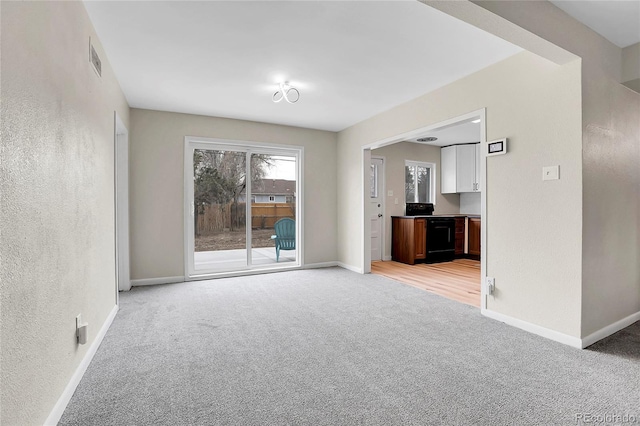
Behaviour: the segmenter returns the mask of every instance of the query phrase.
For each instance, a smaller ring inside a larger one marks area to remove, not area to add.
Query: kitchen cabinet
[[[466,144],[446,146],[441,149],[441,193],[445,194],[454,193],[480,192],[480,144]]]
[[[481,218],[468,217],[468,255],[475,256],[479,257],[481,253]]]
[[[418,260],[426,259],[426,218],[400,217],[392,217],[392,260],[413,265]]]
[[[465,217],[455,217],[455,257],[461,257],[464,255],[465,237]]]
[[[481,145],[482,144],[479,143],[475,144],[475,184],[476,184],[475,188],[476,188],[475,192],[481,192],[480,185],[481,179],[480,181],[481,167]]]

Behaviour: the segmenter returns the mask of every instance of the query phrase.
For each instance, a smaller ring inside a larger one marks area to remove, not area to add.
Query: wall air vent
[[[439,138],[435,137],[425,137],[421,138],[418,138],[417,141],[420,142],[432,142],[437,140]]]
[[[101,61],[94,47],[91,42],[91,38],[90,41],[90,56],[89,58],[92,65],[97,74],[97,75],[101,77]]]

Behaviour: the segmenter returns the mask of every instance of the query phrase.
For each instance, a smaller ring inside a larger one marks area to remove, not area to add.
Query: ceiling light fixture
[[[279,90],[274,93],[272,100],[276,103],[280,102],[284,99],[289,103],[294,103],[298,101],[300,97],[299,91],[294,87],[289,84],[289,82],[281,83],[279,85]]]

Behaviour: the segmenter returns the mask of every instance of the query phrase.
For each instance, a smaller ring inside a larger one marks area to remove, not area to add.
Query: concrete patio
[[[246,249],[236,249],[232,250],[209,251],[195,252],[194,255],[195,271],[215,271],[239,269],[243,268],[247,266],[247,256]],[[280,255],[279,262],[276,262],[276,253],[274,247],[266,247],[264,248],[253,248],[251,252],[252,254],[252,262],[251,266],[259,266],[281,264],[289,264],[296,261],[297,250],[293,250],[287,251],[281,250]]]

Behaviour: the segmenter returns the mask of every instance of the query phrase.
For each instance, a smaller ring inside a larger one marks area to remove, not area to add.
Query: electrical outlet
[[[494,293],[495,287],[495,278],[491,277],[486,277],[486,293],[487,295],[491,295]]]
[[[399,203],[399,202],[398,198],[395,198],[395,203],[393,204],[398,205]]]

